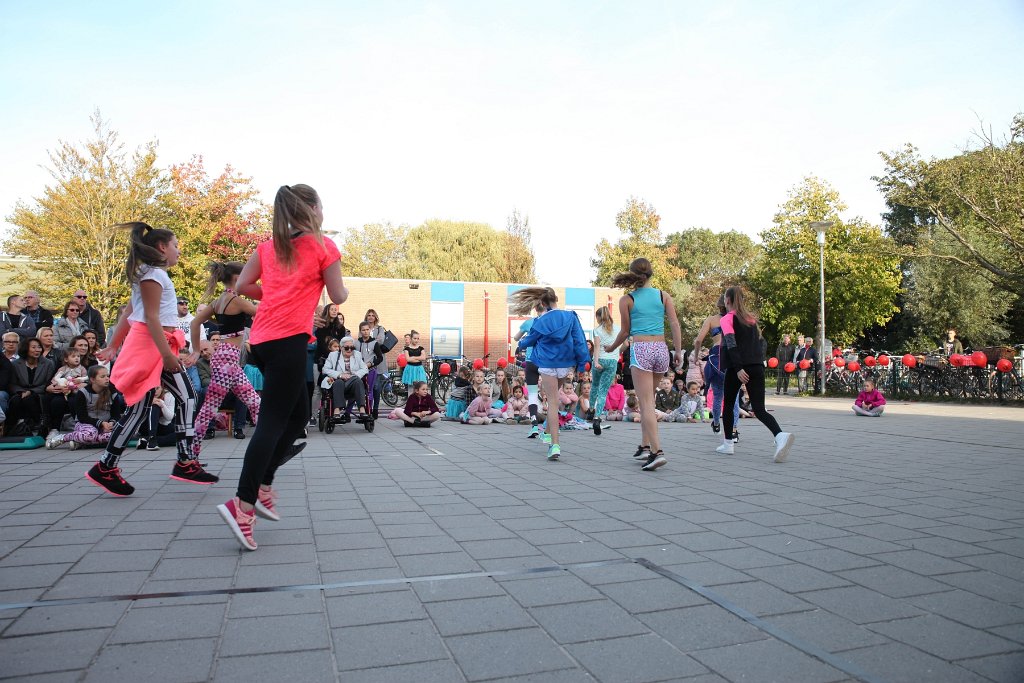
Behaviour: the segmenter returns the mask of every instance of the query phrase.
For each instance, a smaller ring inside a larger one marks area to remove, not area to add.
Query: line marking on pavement
[[[410,436],[406,436],[404,437],[418,444],[422,447],[436,455],[445,455],[441,452],[431,447],[422,441],[416,438]]]
[[[883,680],[865,671],[854,663],[835,655],[812,643],[807,642],[788,633],[775,625],[736,605],[722,596],[704,586],[651,562],[644,558],[636,558],[635,562],[651,571],[671,580],[700,595],[759,629],[809,655],[866,683],[884,683]]]

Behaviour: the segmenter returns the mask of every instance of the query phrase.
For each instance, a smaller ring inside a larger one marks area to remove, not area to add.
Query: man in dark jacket
[[[9,331],[17,333],[22,340],[30,338],[35,336],[36,326],[32,318],[23,312],[25,301],[20,295],[13,295],[7,298],[7,311],[0,314],[0,335]]]
[[[776,351],[775,356],[778,360],[777,375],[776,394],[778,395],[783,392],[788,393],[789,375],[784,368],[787,363],[792,362],[795,356],[796,350],[795,346],[792,344],[791,335],[784,334],[781,342]]]
[[[805,371],[801,369],[798,373],[798,392],[803,393],[809,390],[808,376],[813,380],[816,374],[817,352],[813,345],[813,337],[806,335],[802,337],[804,342],[802,346],[798,348],[794,357],[794,362],[798,364],[802,360],[807,359],[811,364],[811,368]]]
[[[80,317],[87,327],[97,332],[100,338],[105,339],[107,332],[103,318],[100,312],[91,306],[87,293],[81,289],[77,289],[73,296],[74,300],[80,305],[81,309]]]
[[[23,313],[31,318],[34,322],[37,329],[43,327],[53,327],[54,321],[53,312],[41,306],[38,292],[34,290],[27,290],[24,296],[25,308]]]

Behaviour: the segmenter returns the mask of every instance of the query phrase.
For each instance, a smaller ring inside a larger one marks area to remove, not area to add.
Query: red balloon
[[[789,362],[785,364],[784,368],[785,372],[789,373],[793,373],[796,368],[796,366],[793,362]]]
[[[917,364],[917,360],[913,355],[908,353],[902,357],[902,361],[903,365],[909,368],[914,368]]]
[[[589,372],[591,369],[591,363],[589,362],[588,361],[585,365],[585,371]]]
[[[870,368],[876,366],[876,358],[873,356],[866,356],[863,361],[865,366]]]
[[[497,360],[497,367],[503,369],[508,366],[508,362],[506,358],[502,357]]]
[[[802,359],[799,363],[799,368],[802,370],[806,370],[810,368],[811,364],[811,362],[807,359]]]
[[[834,359],[834,363],[837,367],[842,368],[846,365],[846,363],[845,359],[840,356]]]
[[[400,354],[397,359],[398,366],[402,368],[406,367],[407,363],[407,358],[404,354]]]
[[[832,350],[832,355],[834,358],[842,356],[842,350],[837,348]]]
[[[1009,359],[1004,358],[997,360],[996,366],[997,370],[1004,373],[1010,372],[1014,368],[1012,363]]]
[[[451,366],[447,363],[442,363],[439,367],[439,371],[441,375],[449,375],[451,371]]]
[[[778,367],[779,361],[777,357],[772,357],[768,359],[767,364],[768,367],[773,369]]]
[[[484,363],[483,359],[478,358],[473,361],[473,370],[480,370],[484,368]]]
[[[861,367],[859,362],[855,361],[851,361],[847,366],[847,370],[851,372],[858,372]]]
[[[964,363],[964,356],[955,353],[950,355],[948,359],[951,366],[956,367],[961,367]]]
[[[975,351],[970,357],[972,361],[974,366],[983,368],[988,366],[988,357],[984,352],[980,351]]]
[[[890,362],[890,356],[883,354],[879,356],[877,360],[879,365],[885,367],[889,366]]]

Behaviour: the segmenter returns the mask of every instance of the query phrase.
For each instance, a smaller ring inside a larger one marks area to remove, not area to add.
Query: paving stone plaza
[[[884,418],[855,418],[847,401],[769,397],[768,407],[797,440],[786,464],[772,464],[770,434],[755,420],[743,420],[735,456],[721,456],[708,424],[669,424],[661,428],[670,465],[646,474],[632,460],[640,426],[618,424],[599,438],[588,432],[564,433],[562,461],[550,464],[524,427],[437,424],[428,431],[381,419],[372,434],[348,424],[329,436],[311,432],[308,448],[279,475],[281,521],[256,524],[257,552],[242,552],[214,508],[233,494],[246,443],[221,436],[207,443],[203,458],[222,483],[206,488],[169,480],[172,452],[129,452],[121,464],[137,492],[125,500],[108,497],[82,477],[96,451],[3,451],[0,464],[0,679],[31,681],[418,681],[652,682],[657,681],[1024,681],[1024,412],[1010,407],[890,403]]]

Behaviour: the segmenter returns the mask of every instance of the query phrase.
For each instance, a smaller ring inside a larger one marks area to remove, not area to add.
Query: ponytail
[[[165,266],[166,262],[163,254],[159,251],[158,246],[170,243],[176,237],[172,231],[165,229],[156,229],[143,222],[134,221],[115,225],[114,229],[125,229],[130,231],[130,246],[125,271],[126,279],[130,285],[138,282],[140,268],[144,265],[157,266]]]
[[[554,290],[549,287],[530,287],[518,290],[509,297],[509,309],[513,314],[522,316],[529,315],[533,310],[538,308],[551,309],[557,304],[558,298]]]
[[[205,294],[207,297],[212,296],[216,289],[218,282],[226,285],[230,284],[231,280],[236,277],[241,273],[243,266],[241,262],[234,261],[220,262],[215,261],[208,264],[209,277]]]
[[[312,187],[302,184],[292,186],[280,186],[274,201],[272,227],[273,243],[276,259],[286,270],[290,270],[294,263],[295,250],[292,240],[292,232],[297,229],[304,228],[308,229],[320,244],[324,244],[321,232],[321,221],[314,210],[320,203],[319,196]]]
[[[653,270],[650,261],[645,258],[640,257],[633,260],[630,264],[627,272],[620,273],[613,276],[611,283],[613,287],[633,290],[646,285],[649,280],[653,277]]]

